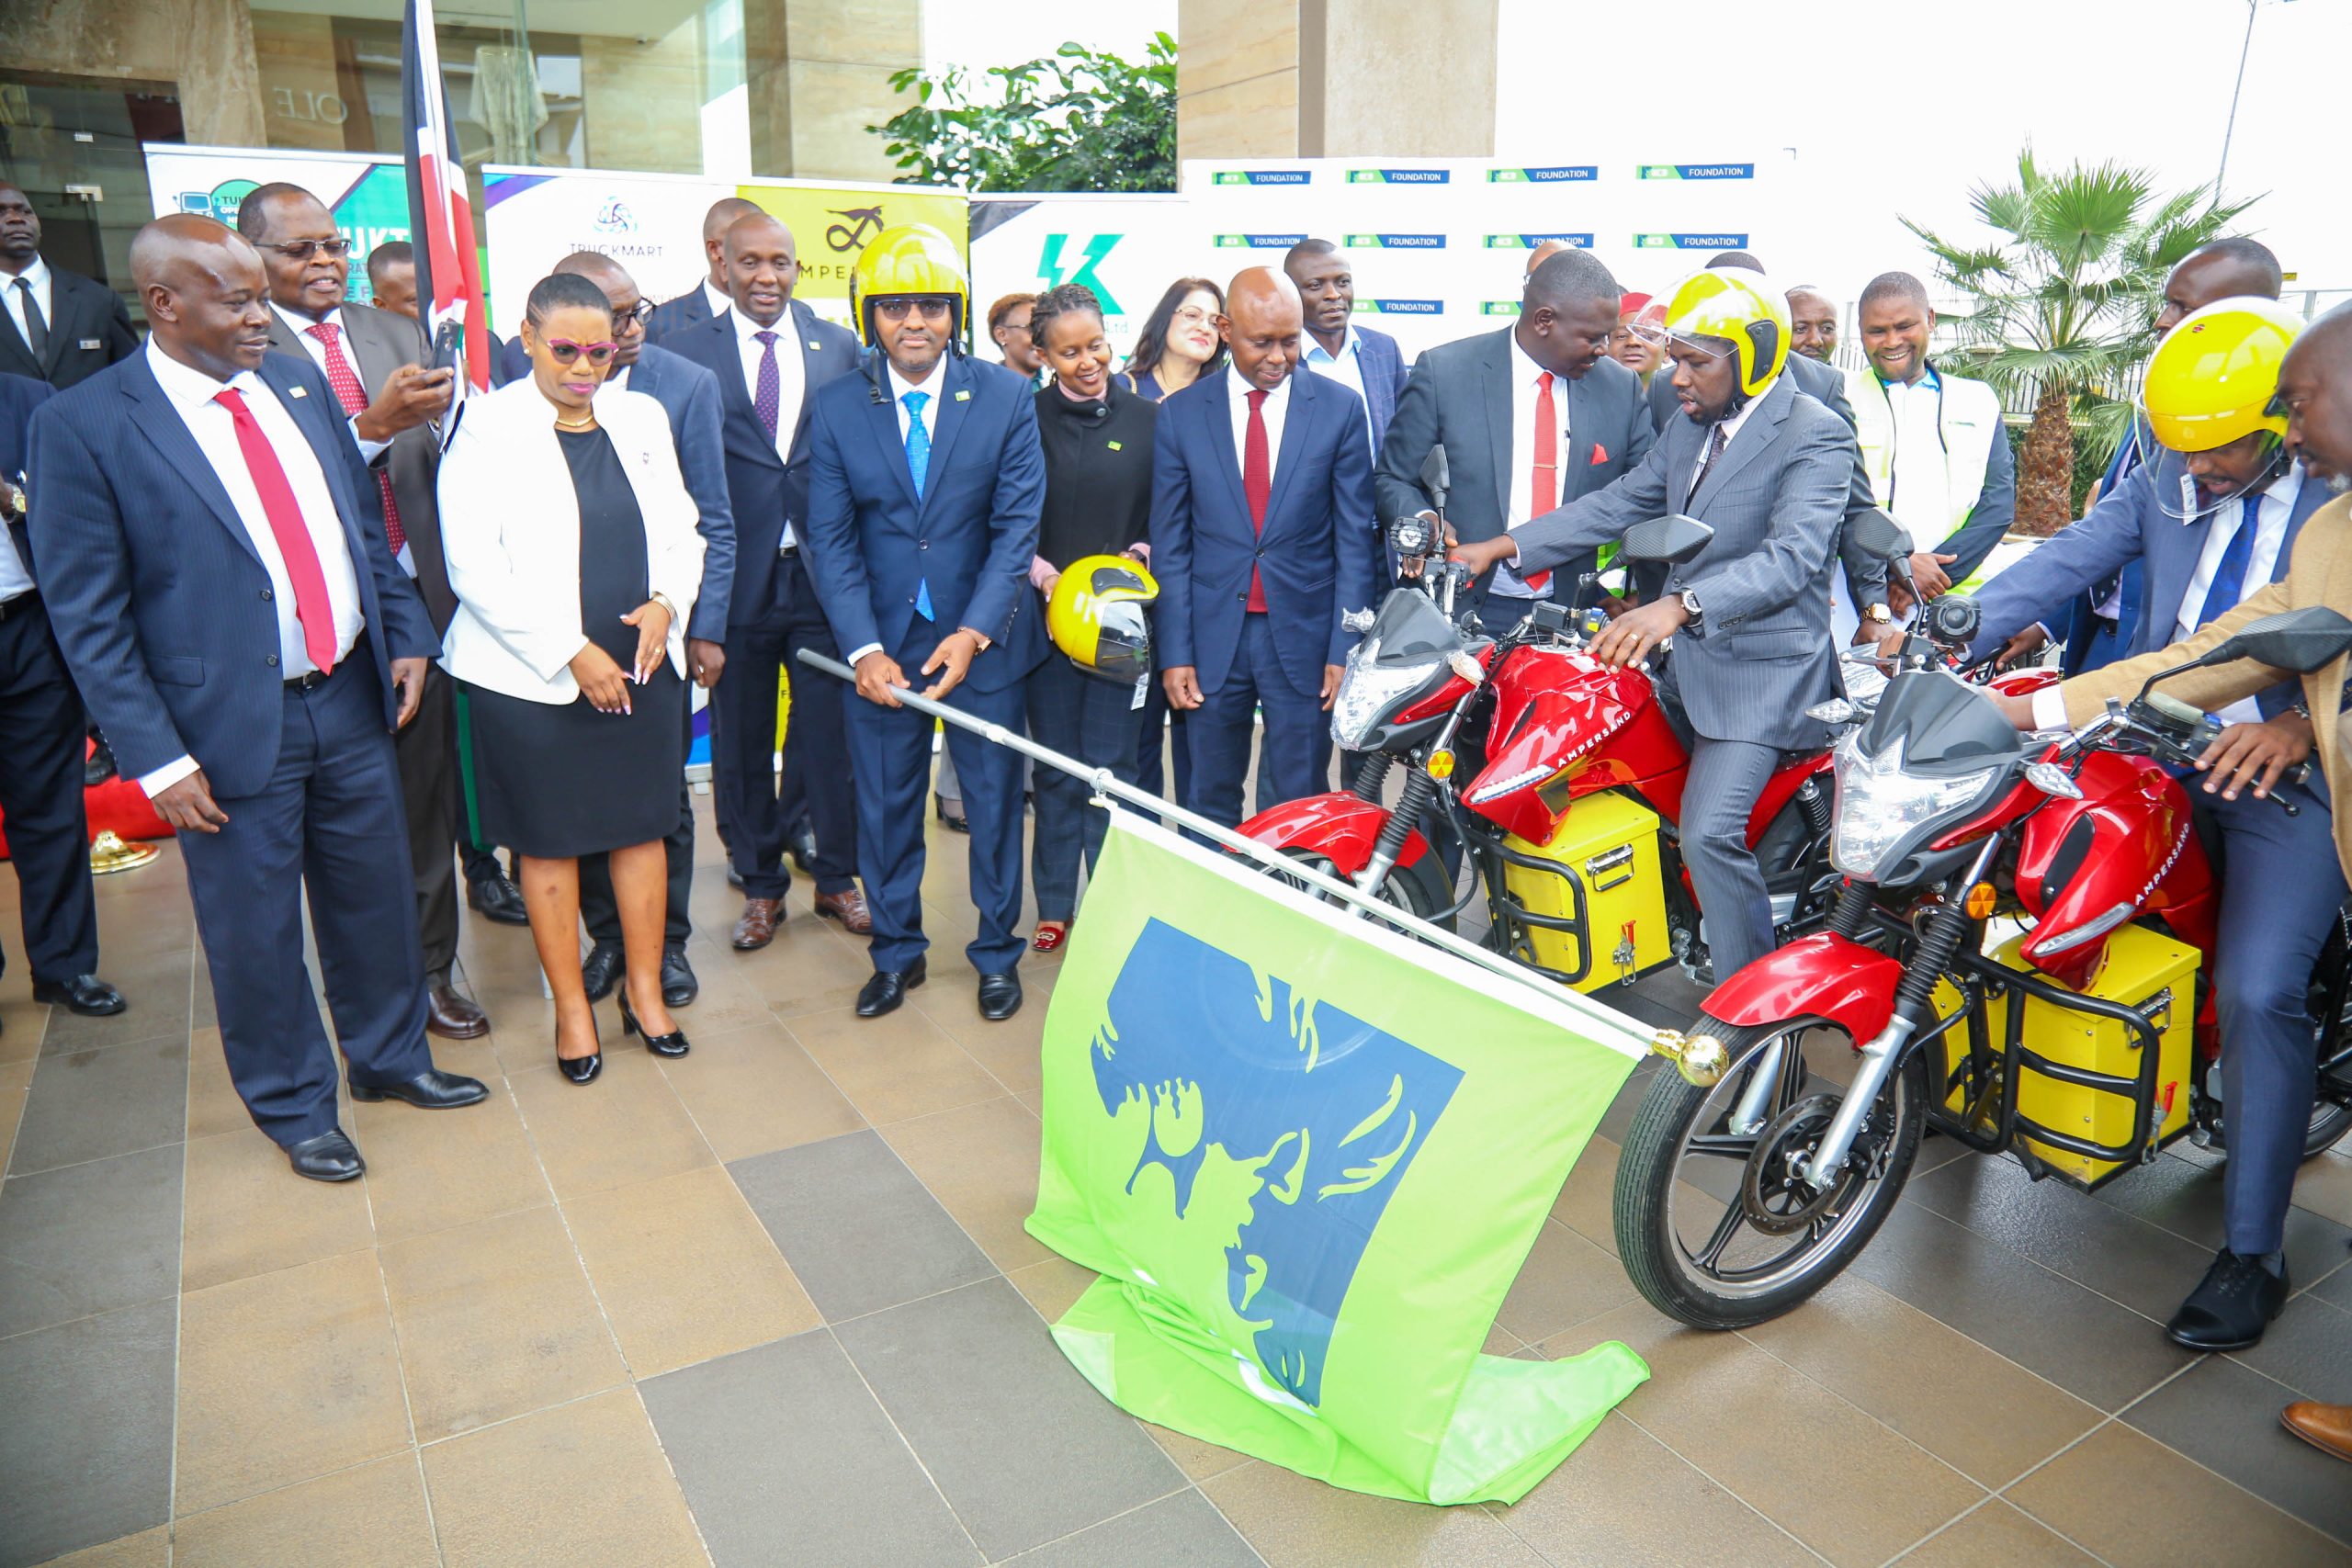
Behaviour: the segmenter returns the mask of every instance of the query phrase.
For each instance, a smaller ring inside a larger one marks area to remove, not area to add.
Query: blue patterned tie
[[[763,355],[758,367],[754,400],[755,412],[772,444],[776,436],[780,420],[780,379],[775,347],[777,333],[763,330],[752,334],[763,346]]]
[[[2206,626],[2240,604],[2257,531],[2259,496],[2250,495],[2244,500],[2240,524],[2224,550],[2204,600],[2197,625]]]
[[[915,496],[920,501],[923,494],[931,449],[931,439],[922,419],[922,410],[932,395],[923,391],[910,391],[900,398],[910,415],[905,442],[906,457]]]

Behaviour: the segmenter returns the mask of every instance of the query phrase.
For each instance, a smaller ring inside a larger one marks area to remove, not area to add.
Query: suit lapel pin
[[[1122,443],[1116,440],[1110,440],[1107,444],[1109,450],[1118,451],[1123,449]]]
[[[100,350],[103,346],[102,340],[96,338],[85,338],[79,341],[79,348],[83,350]]]
[[[301,399],[307,397],[307,391],[305,388],[299,386],[289,389],[290,396],[296,399]]]
[[[808,340],[808,348],[811,351],[821,351],[821,343],[818,340]]]
[[[969,389],[959,389],[956,392],[954,400],[960,402],[969,401]]]

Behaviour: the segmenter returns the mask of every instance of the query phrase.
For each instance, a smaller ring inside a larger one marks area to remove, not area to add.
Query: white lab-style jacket
[[[580,516],[571,472],[558,436],[553,407],[526,377],[492,392],[468,396],[441,463],[436,489],[447,576],[458,601],[440,663],[455,678],[524,700],[567,705],[581,694],[568,665],[588,641],[580,615]],[[594,407],[633,490],[644,521],[650,586],[677,606],[668,635],[668,659],[684,679],[685,628],[698,591],[705,543],[696,530],[699,511],[682,481],[668,415],[654,398],[626,389],[600,391]]]

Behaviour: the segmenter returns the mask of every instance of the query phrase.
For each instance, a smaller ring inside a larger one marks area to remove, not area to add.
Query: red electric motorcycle
[[[2198,661],[2165,671],[2075,735],[2021,737],[1984,694],[1947,668],[1975,633],[1976,606],[1950,597],[1917,616],[1875,705],[1827,704],[1815,714],[1849,727],[1836,747],[1835,865],[1845,876],[1826,926],[1727,977],[1706,999],[1696,1032],[1661,1045],[1682,1069],[1657,1073],[1623,1145],[1614,1196],[1614,1235],[1630,1277],[1653,1305],[1690,1326],[1736,1329],[1780,1315],[1822,1288],[1858,1255],[1895,1204],[1928,1126],[1984,1154],[2013,1153],[2032,1175],[2091,1190],[2146,1163],[2175,1137],[2227,1145],[2210,986],[2220,886],[2173,769],[2186,770],[2219,731],[2218,721],[2152,691],[2166,676],[2244,658],[2308,672],[2352,649],[2352,619],[2315,607],[2257,621]],[[2307,1153],[2328,1146],[2352,1127],[2350,908],[2341,913],[2308,985],[2318,1075]]]
[[[1484,636],[1454,604],[1469,576],[1459,564],[1429,559],[1442,553],[1444,458],[1441,448],[1422,469],[1423,486],[1439,499],[1440,524],[1407,517],[1391,525],[1390,544],[1417,581],[1393,590],[1363,625],[1331,713],[1334,739],[1364,759],[1351,789],[1283,803],[1242,823],[1239,831],[1443,926],[1484,893],[1489,947],[1579,990],[1626,983],[1678,959],[1694,970],[1706,961],[1702,920],[1679,852],[1678,824],[1689,759],[1643,670],[1603,665],[1583,650],[1600,616],[1579,607],[1598,588],[1589,574],[1575,606],[1535,601],[1521,624],[1499,638]],[[1827,755],[1821,751],[1789,759],[1770,780],[1747,825],[1782,935],[1817,920],[1836,886],[1826,860],[1830,804]],[[1704,524],[1677,514],[1629,529],[1621,549],[1623,558],[1674,564],[1698,554],[1713,536]],[[1466,848],[1476,874],[1459,896],[1431,831]],[[1385,803],[1385,787],[1399,769],[1404,775],[1396,804]]]

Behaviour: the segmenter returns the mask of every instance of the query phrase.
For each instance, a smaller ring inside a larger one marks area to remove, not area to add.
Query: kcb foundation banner
[[[1131,814],[1117,811],[1052,998],[1043,1038],[1043,1153],[1032,1235],[1101,1277],[1052,1329],[1058,1347],[1101,1393],[1136,1416],[1355,1491],[1440,1504],[1520,1499],[1648,1375],[1634,1351],[1614,1342],[1563,1362],[1485,1356],[1482,1344],[1565,1179],[1649,1038],[1619,1013],[1564,991],[1556,999],[1327,905]]]

